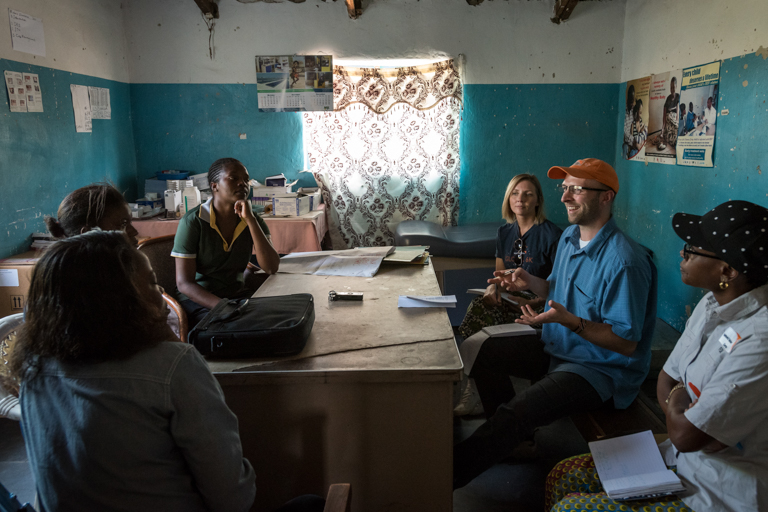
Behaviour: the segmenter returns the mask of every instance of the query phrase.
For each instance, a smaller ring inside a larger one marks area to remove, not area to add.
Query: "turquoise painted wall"
[[[734,199],[745,200],[768,207],[768,82],[768,61],[753,54],[724,60],[721,69],[720,98],[717,110],[728,109],[729,115],[719,117],[714,153],[715,168],[700,168],[624,161],[620,154],[620,145],[623,134],[623,116],[617,116],[616,124],[615,162],[621,185],[615,206],[618,225],[632,237],[653,250],[658,268],[659,284],[658,316],[682,331],[688,314],[703,295],[703,291],[682,284],[679,273],[680,251],[684,242],[675,235],[671,225],[672,216],[678,212],[702,214],[721,203]],[[623,108],[626,84],[622,84],[617,109]]]
[[[260,113],[257,107],[257,86],[253,84],[131,84],[131,99],[136,147],[138,189],[143,194],[145,178],[154,176],[157,171],[167,169],[190,170],[199,173],[206,172],[213,161],[223,157],[233,157],[242,161],[248,169],[251,177],[263,182],[262,178],[283,172],[291,181],[299,177],[301,186],[316,186],[314,178],[307,174],[297,175],[304,167],[301,113]],[[245,140],[240,139],[241,132],[247,135]]]
[[[487,222],[501,222],[501,206],[508,181],[518,173],[532,173],[538,177],[544,190],[546,211],[549,219],[561,226],[567,225],[567,216],[559,195],[554,189],[555,182],[546,177],[547,170],[554,165],[568,165],[580,158],[589,157],[599,158],[612,163],[615,151],[619,89],[619,84],[505,85],[478,85],[470,84],[465,86],[465,108],[463,116],[461,138],[460,225]]]
[[[0,257],[6,257],[29,249],[30,233],[45,230],[43,219],[45,215],[55,215],[59,204],[65,195],[75,189],[96,181],[111,180],[132,200],[136,197],[136,164],[132,126],[130,119],[130,88],[128,84],[0,59],[0,70],[38,73],[43,97],[44,113],[10,113],[6,93],[5,110],[0,118],[0,182],[2,186],[2,200],[0,204],[0,229],[5,232],[0,237]],[[104,87],[111,90],[112,120],[93,120],[93,133],[76,133],[69,84]]]

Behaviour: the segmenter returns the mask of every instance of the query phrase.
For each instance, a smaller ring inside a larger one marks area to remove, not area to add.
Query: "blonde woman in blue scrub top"
[[[543,192],[539,180],[533,174],[519,174],[512,178],[507,187],[501,209],[502,217],[508,222],[499,228],[496,241],[495,270],[504,270],[522,267],[532,275],[545,279],[551,274],[562,230],[545,217]],[[496,285],[489,285],[483,296],[473,299],[459,328],[459,332],[465,340],[485,327],[512,323],[521,316],[521,306],[528,305],[540,312],[544,309],[544,299],[529,291],[513,292],[517,306],[501,300],[501,289]],[[454,411],[457,416],[482,414],[483,410],[478,393],[472,381],[468,382]]]
[[[707,291],[686,323],[686,328],[660,374],[657,385],[657,397],[666,417],[669,440],[659,445],[669,465],[673,460],[686,491],[662,501],[633,501],[622,505],[628,510],[648,510],[712,512],[740,512],[768,510],[768,323],[768,208],[744,201],[728,201],[702,216],[679,213],[673,217],[673,229],[684,242],[680,266],[682,282]],[[585,510],[598,504],[607,509],[617,504],[602,492],[591,455],[574,457],[558,464],[547,478],[547,510]]]

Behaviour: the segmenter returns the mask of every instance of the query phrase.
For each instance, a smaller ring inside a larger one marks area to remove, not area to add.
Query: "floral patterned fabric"
[[[546,481],[545,512],[591,511],[662,512],[695,512],[674,495],[662,498],[658,501],[650,500],[639,500],[619,502],[609,498],[603,490],[591,453],[571,457],[560,462],[549,472]]]
[[[309,112],[303,113],[305,153],[308,165],[322,190],[333,249],[394,245],[394,229],[403,220],[425,220],[444,225],[456,225],[458,218],[459,170],[459,128],[462,105],[462,85],[451,60],[424,66],[386,70],[334,68],[334,113]]]

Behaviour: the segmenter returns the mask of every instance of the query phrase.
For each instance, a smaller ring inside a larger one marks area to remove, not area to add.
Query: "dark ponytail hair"
[[[220,181],[221,177],[228,165],[238,165],[243,166],[243,164],[238,160],[234,158],[222,158],[217,160],[210,166],[207,177],[209,184],[216,183]]]
[[[45,222],[47,228],[54,238],[65,238],[80,234],[84,227],[86,231],[98,226],[105,214],[112,208],[126,204],[125,198],[115,187],[108,183],[96,183],[76,190],[67,195],[59,206],[57,214],[58,218],[46,217]]]
[[[134,281],[143,257],[122,232],[95,230],[58,241],[47,249],[34,267],[31,280],[24,323],[19,332],[10,361],[10,374],[18,382],[33,377],[43,358],[51,358],[67,363],[93,363],[111,360],[125,359],[160,342],[166,321],[165,314],[147,300]]]
[[[635,101],[635,88],[633,84],[630,84],[627,90],[626,99],[626,109],[629,110],[633,105]]]

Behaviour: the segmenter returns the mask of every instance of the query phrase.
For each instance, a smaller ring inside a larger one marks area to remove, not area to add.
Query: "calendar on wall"
[[[327,55],[316,55],[314,56],[255,56],[258,93],[258,107],[261,112],[333,111],[333,86],[332,57]]]

